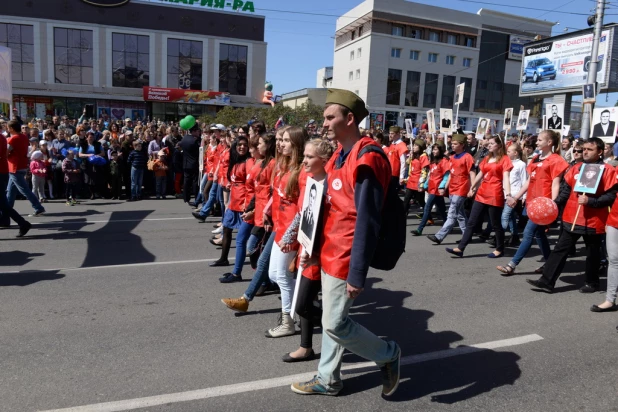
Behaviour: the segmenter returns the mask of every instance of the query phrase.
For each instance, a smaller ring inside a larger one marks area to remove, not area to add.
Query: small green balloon
[[[188,115],[183,119],[179,122],[180,126],[183,130],[190,130],[196,124],[196,120],[192,115]]]

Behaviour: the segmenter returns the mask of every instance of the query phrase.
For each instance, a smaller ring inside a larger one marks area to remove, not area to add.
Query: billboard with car
[[[591,59],[591,54],[593,35],[591,30],[587,30],[576,33],[554,37],[527,44],[523,47],[522,69],[520,87],[520,96],[551,94],[569,92],[579,93],[586,82]],[[611,57],[613,46],[614,29],[612,27],[603,29],[599,45],[597,75],[599,89],[606,89],[608,86]]]

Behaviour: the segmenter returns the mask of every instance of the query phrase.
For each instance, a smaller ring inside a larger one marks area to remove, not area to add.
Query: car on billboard
[[[522,82],[524,83],[531,79],[535,84],[539,81],[547,78],[553,81],[556,77],[556,70],[554,64],[548,58],[544,57],[528,61],[523,73],[522,78]]]

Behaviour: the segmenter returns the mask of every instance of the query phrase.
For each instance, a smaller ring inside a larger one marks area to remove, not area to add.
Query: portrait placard
[[[562,130],[564,114],[564,104],[558,103],[545,104],[546,110],[546,123],[545,128],[552,131],[561,132]]]
[[[573,190],[578,193],[582,193],[593,194],[597,191],[603,172],[605,166],[602,164],[584,163],[581,168],[577,177],[576,183]]]
[[[298,235],[298,241],[303,247],[305,252],[311,257],[313,249],[321,209],[324,190],[324,186],[310,177],[308,177],[306,183],[301,214],[301,220]]]
[[[452,109],[450,109],[440,108],[440,132],[443,133],[451,133],[451,127],[452,123],[453,113]]]
[[[616,130],[618,123],[618,107],[605,107],[603,108],[595,108],[593,112],[592,121],[592,131],[591,136],[600,138],[603,142],[612,144],[615,142]]]
[[[516,130],[520,131],[524,131],[527,129],[530,110],[520,110],[519,115],[518,113],[518,118]]]
[[[512,121],[513,108],[506,108],[505,111],[503,123],[503,130],[506,131],[510,130]]]

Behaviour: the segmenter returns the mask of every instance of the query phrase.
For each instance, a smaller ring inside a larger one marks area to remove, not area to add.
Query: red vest
[[[212,180],[215,169],[217,164],[218,152],[218,146],[214,146],[208,145],[206,150],[205,159],[206,160],[205,171],[208,175],[208,180]]]
[[[398,151],[396,146],[392,145],[389,147],[384,149],[388,157],[392,172],[392,177],[399,177],[400,167],[401,167],[401,163]]]
[[[556,153],[552,153],[545,159],[541,161],[536,161],[537,155],[526,168],[529,176],[529,185],[526,197],[526,202],[529,202],[538,197],[543,197],[552,198],[552,185],[553,179],[559,176],[567,170],[569,166],[567,162],[562,157]],[[518,193],[513,193],[514,197]]]
[[[255,187],[256,183],[255,178],[261,169],[261,163],[254,162],[252,167],[247,169],[248,171],[246,176],[245,189],[246,189],[245,196],[245,208],[247,207],[255,195]],[[252,224],[256,223],[255,222],[255,212],[253,217],[245,222]]]
[[[595,229],[596,234],[601,234],[605,233],[605,226],[608,219],[609,213],[608,207],[594,208],[584,205],[582,205],[576,221],[575,218],[579,206],[578,201],[578,193],[572,190],[563,213],[563,222],[571,224],[575,221],[576,225]],[[597,191],[594,195],[589,194],[588,197],[598,197],[612,188],[616,182],[615,170],[612,166],[605,164],[600,182]],[[573,188],[575,185],[581,166],[585,163],[578,163],[571,168],[565,176],[565,181]]]
[[[284,173],[278,172],[275,176],[273,183],[273,194],[272,215],[274,228],[272,229],[276,232],[275,242],[280,242],[287,229],[293,221],[295,216],[298,212],[299,187],[305,184],[306,178],[306,174],[302,166],[298,179],[298,185],[293,192],[292,196],[287,196],[285,190],[290,174],[289,170]]]
[[[229,184],[227,174],[229,163],[230,153],[229,148],[225,148],[221,153],[219,157],[218,184],[225,187]]]
[[[254,184],[255,188],[255,204],[254,223],[256,226],[263,227],[264,225],[263,221],[264,209],[270,199],[272,194],[271,183],[271,179],[275,164],[275,160],[271,159],[264,169],[258,170],[254,178],[255,182]]]
[[[438,195],[439,197],[439,186],[443,179],[445,174],[450,170],[450,166],[449,162],[446,158],[442,158],[438,163],[431,163],[429,166],[429,170],[430,170],[428,178],[429,179],[427,191],[429,194]]]
[[[230,182],[231,186],[230,193],[230,198],[228,208],[233,211],[238,212],[243,212],[245,208],[246,188],[245,186],[247,171],[245,162],[234,165],[230,175]]]
[[[450,157],[450,166],[449,195],[467,196],[471,186],[470,177],[470,172],[474,164],[474,158],[468,153],[464,153],[463,156],[458,159],[454,155]]]
[[[618,228],[618,196],[611,207],[611,211],[608,217],[607,222],[607,226],[611,226],[615,228]],[[614,184],[618,184],[618,169],[615,170],[615,175]]]
[[[481,172],[483,173],[483,179],[476,194],[475,200],[481,203],[492,206],[503,207],[505,202],[503,182],[503,172],[512,170],[514,168],[509,157],[505,155],[498,161],[489,163],[489,157],[486,157],[481,163],[479,167]]]
[[[371,138],[361,138],[352,148],[341,168],[336,168],[336,161],[340,155],[342,147],[337,150],[326,165],[327,176],[327,182],[323,216],[323,233],[320,251],[320,265],[324,272],[334,277],[345,280],[348,276],[350,263],[350,259],[357,217],[357,212],[354,197],[354,193],[357,171],[360,166],[366,165],[372,168],[386,195],[386,191],[392,175],[390,165],[379,153],[366,153],[358,160],[358,153],[365,145],[377,145]]]

